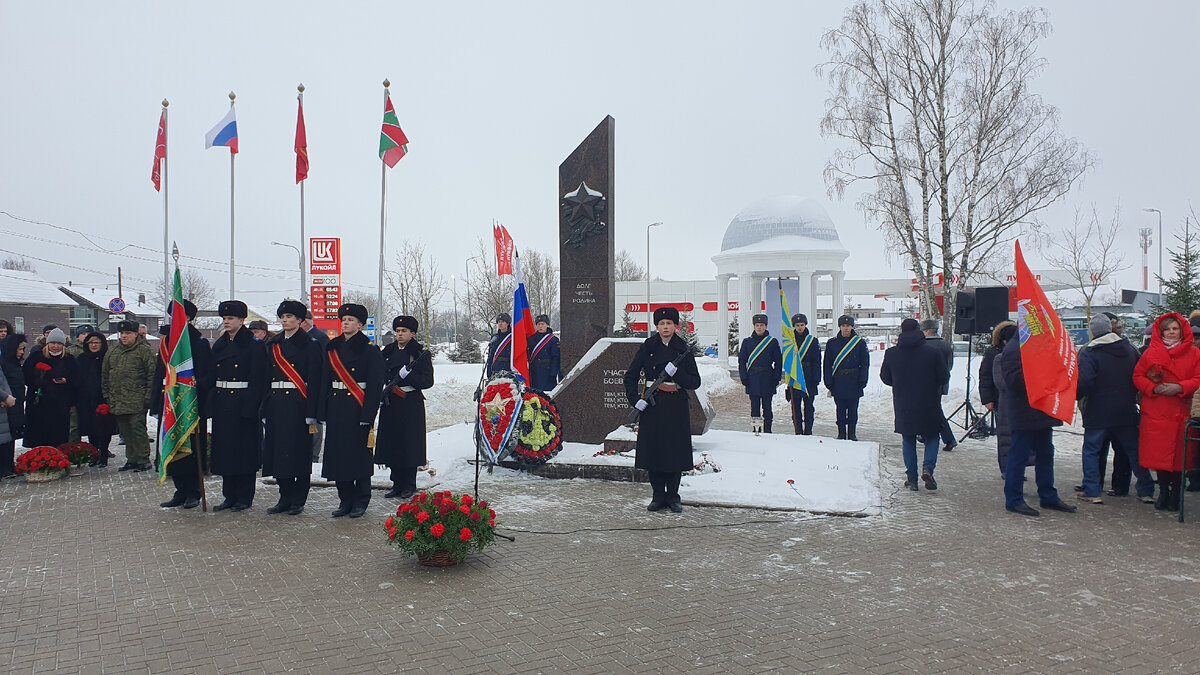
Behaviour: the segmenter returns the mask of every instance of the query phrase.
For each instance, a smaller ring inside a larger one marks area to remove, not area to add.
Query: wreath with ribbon
[[[490,463],[494,464],[502,460],[514,451],[517,441],[516,424],[522,401],[522,386],[511,373],[503,372],[494,375],[487,382],[480,396],[477,408],[478,414],[479,444],[481,449],[487,456]]]
[[[512,453],[518,462],[528,465],[544,464],[561,451],[562,441],[561,419],[557,406],[551,398],[539,391],[528,389],[523,392],[521,410],[517,423],[517,444]]]

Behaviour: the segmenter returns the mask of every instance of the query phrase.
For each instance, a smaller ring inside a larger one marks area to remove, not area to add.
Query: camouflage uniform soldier
[[[151,394],[155,391],[154,378],[156,355],[143,336],[139,335],[139,327],[137,322],[127,320],[117,324],[120,335],[119,344],[107,351],[102,367],[102,387],[104,398],[109,404],[111,413],[116,417],[119,433],[125,438],[127,462],[119,470],[145,471],[151,468],[146,420]]]

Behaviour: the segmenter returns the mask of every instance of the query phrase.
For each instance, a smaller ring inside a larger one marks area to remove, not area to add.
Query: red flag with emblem
[[[513,267],[514,243],[512,238],[505,227],[494,223],[493,228],[495,247],[495,252],[498,276],[513,275]]]
[[[166,109],[164,108],[161,114],[158,128],[152,173],[151,179],[156,191],[161,191],[161,167],[166,158]]]
[[[1022,366],[1028,399],[1032,407],[1068,424],[1073,420],[1078,376],[1077,353],[1073,341],[1024,260],[1019,242],[1016,242],[1016,260],[1018,328]]]

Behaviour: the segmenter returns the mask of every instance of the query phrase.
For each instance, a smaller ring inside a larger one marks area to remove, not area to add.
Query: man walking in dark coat
[[[998,376],[1004,379],[1004,398],[1001,405],[1006,407],[1011,427],[1011,445],[1006,465],[1004,493],[1007,511],[1029,516],[1038,516],[1039,512],[1025,502],[1023,491],[1026,461],[1030,455],[1034,455],[1035,477],[1040,505],[1046,509],[1073,513],[1077,508],[1062,502],[1054,485],[1053,456],[1053,428],[1062,422],[1031,406],[1029,402],[1025,383],[1019,337],[1015,337],[1007,343],[997,363]]]
[[[414,338],[419,325],[415,317],[402,315],[394,318],[392,325],[395,341],[382,349],[382,357],[386,370],[386,384],[383,392],[379,416],[379,430],[375,450],[375,462],[390,466],[393,488],[384,497],[410,499],[415,493],[418,467],[426,464],[426,420],[423,390],[428,389],[434,385],[434,371],[431,354]]]
[[[535,322],[536,332],[527,338],[527,354],[532,388],[545,392],[552,390],[561,379],[560,347],[558,338],[550,327],[548,314],[537,315]]]
[[[757,435],[762,432],[771,433],[773,420],[772,399],[782,376],[782,353],[778,341],[769,335],[767,328],[767,315],[757,313],[753,318],[753,333],[742,341],[738,358],[740,380],[750,398],[752,432]]]
[[[916,445],[918,437],[923,437],[924,448],[921,469],[921,477],[927,490],[937,490],[937,484],[934,478],[939,446],[938,432],[944,419],[941,409],[941,398],[944,387],[949,379],[949,369],[943,354],[924,337],[916,320],[909,318],[900,323],[901,332],[896,346],[885,352],[880,374],[881,381],[892,388],[895,431],[902,436],[902,448],[906,471],[905,488],[918,491]]]
[[[275,476],[279,491],[279,501],[266,511],[270,514],[286,513],[296,516],[303,511],[309,493],[312,468],[312,438],[317,427],[318,407],[324,385],[323,350],[300,326],[307,309],[302,303],[286,299],[276,310],[283,330],[266,341],[266,370],[262,416],[265,427],[262,469],[263,476]]]
[[[952,372],[954,363],[954,353],[952,345],[944,340],[938,333],[938,321],[931,319],[921,321],[920,327],[928,343],[937,350],[946,362],[948,372]],[[949,423],[944,414],[939,434],[944,445],[943,451],[952,451],[958,444]],[[942,389],[941,396],[948,394],[948,378]],[[939,410],[941,404],[939,399]]]
[[[506,371],[512,371],[512,343],[513,335],[511,329],[511,317],[506,313],[501,313],[496,317],[497,331],[489,340],[486,368],[486,376],[490,378],[495,372]]]
[[[686,342],[676,334],[679,320],[679,311],[671,306],[655,310],[654,317],[657,333],[645,340],[625,373],[624,384],[629,404],[641,412],[638,427],[635,466],[648,471],[654,495],[646,510],[654,512],[666,507],[676,514],[683,511],[678,490],[682,473],[693,468],[689,397],[686,390],[696,390],[702,384],[696,363]],[[663,373],[665,377],[655,394],[655,404],[651,405],[640,395],[639,386],[644,377],[647,387]]]
[[[326,346],[326,379],[319,417],[326,425],[327,431],[322,476],[337,483],[340,507],[331,514],[334,518],[348,515],[355,519],[364,515],[371,497],[371,478],[374,472],[373,454],[368,445],[368,438],[379,408],[384,382],[384,367],[382,355],[361,330],[367,319],[366,307],[348,302],[338,309],[343,332]]]
[[[1111,441],[1114,448],[1125,453],[1137,479],[1136,488],[1138,497],[1144,502],[1153,504],[1154,482],[1147,469],[1140,466],[1138,460],[1138,429],[1137,392],[1131,376],[1139,358],[1137,351],[1130,343],[1111,331],[1111,322],[1104,314],[1096,314],[1088,324],[1093,339],[1079,352],[1079,377],[1077,385],[1077,398],[1082,413],[1084,432],[1082,457],[1083,469],[1083,491],[1079,493],[1079,499],[1096,504],[1102,503],[1100,464],[1102,446]]]
[[[843,315],[838,320],[839,334],[827,341],[823,362],[825,386],[835,401],[838,439],[856,440],[856,426],[858,418],[858,406],[868,380],[870,365],[870,355],[865,341],[854,332],[854,319],[848,315]]]
[[[209,408],[212,419],[212,472],[223,477],[223,501],[214,507],[214,511],[230,510],[241,511],[251,507],[255,491],[257,470],[261,467],[262,431],[260,416],[264,387],[268,384],[266,354],[263,343],[254,338],[250,330],[244,325],[248,312],[247,305],[239,300],[220,302],[218,311],[222,318],[224,331],[212,346],[214,387]]]
[[[813,402],[818,390],[822,375],[821,350],[819,342],[807,329],[807,318],[802,312],[791,317],[800,368],[807,393],[791,386],[785,387],[785,397],[790,402],[795,435],[811,435],[814,421],[815,406]]]

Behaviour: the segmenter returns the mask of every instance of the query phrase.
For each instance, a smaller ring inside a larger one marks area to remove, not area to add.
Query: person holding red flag
[[[1134,368],[1133,383],[1142,394],[1139,436],[1139,459],[1142,466],[1156,471],[1160,490],[1155,508],[1161,510],[1178,510],[1184,429],[1190,416],[1191,398],[1200,386],[1200,351],[1194,345],[1191,325],[1180,314],[1172,312],[1159,317],[1154,324],[1149,346]]]

